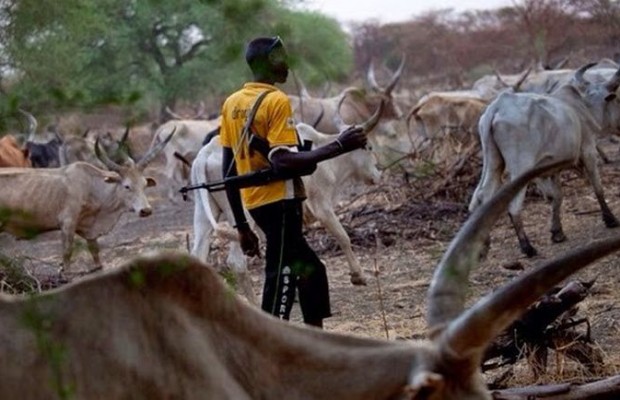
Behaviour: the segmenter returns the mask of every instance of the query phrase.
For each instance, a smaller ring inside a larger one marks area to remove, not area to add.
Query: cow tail
[[[209,192],[205,189],[198,189],[196,195],[195,201],[197,202],[195,206],[198,207],[203,207],[203,209],[208,221],[214,229],[216,235],[220,238],[226,240],[238,240],[238,235],[235,229],[233,229],[228,223],[219,223],[216,221],[211,208]],[[190,170],[191,172],[191,180],[192,184],[207,183],[208,179],[206,172],[206,160],[203,161],[203,158],[200,153],[194,162]]]
[[[487,187],[490,179],[495,179],[492,175],[495,166],[490,164],[501,159],[502,164],[504,163],[502,155],[498,147],[493,134],[493,121],[497,111],[497,107],[492,102],[482,114],[479,120],[478,129],[479,136],[482,149],[483,164],[479,182],[474,192],[469,205],[469,211],[472,212],[493,193],[484,193],[485,187]]]

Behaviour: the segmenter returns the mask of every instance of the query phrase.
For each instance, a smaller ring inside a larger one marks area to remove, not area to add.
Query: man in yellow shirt
[[[226,193],[234,215],[236,226],[244,253],[248,255],[259,255],[258,240],[246,221],[243,206],[247,209],[265,235],[267,240],[265,278],[261,309],[288,321],[297,288],[304,323],[322,328],[324,318],[331,316],[327,275],[323,264],[307,243],[302,232],[302,202],[305,198],[301,175],[313,170],[317,163],[365,146],[366,137],[361,128],[354,126],[342,132],[330,144],[308,151],[300,151],[302,145],[296,132],[291,105],[287,95],[276,87],[274,83],[284,83],[288,75],[287,55],[280,37],[261,37],[253,40],[247,45],[245,57],[254,77],[253,81],[245,84],[241,89],[229,96],[223,105],[220,141],[223,147],[223,172],[225,178],[250,173],[269,168],[277,172],[283,178],[273,180],[266,184],[240,189],[227,184]],[[243,134],[245,124],[259,95],[263,96],[251,123],[250,135]],[[258,142],[262,143],[260,149],[252,144]]]

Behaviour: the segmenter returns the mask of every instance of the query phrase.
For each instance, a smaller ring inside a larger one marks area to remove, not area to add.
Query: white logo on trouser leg
[[[282,270],[283,279],[282,277],[283,285],[281,292],[279,314],[279,318],[284,318],[286,313],[286,308],[288,297],[288,292],[290,288],[290,277],[291,269],[288,267],[284,267]]]

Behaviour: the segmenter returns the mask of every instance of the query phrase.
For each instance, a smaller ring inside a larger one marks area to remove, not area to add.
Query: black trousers
[[[308,244],[303,235],[302,226],[303,221],[302,206],[302,199],[283,200],[250,210],[251,215],[265,235],[267,240],[266,257],[265,280],[261,307],[265,311],[282,319],[289,319],[295,296],[295,289],[299,291],[299,300],[304,322],[311,323],[321,320],[331,315],[328,283],[325,266]]]

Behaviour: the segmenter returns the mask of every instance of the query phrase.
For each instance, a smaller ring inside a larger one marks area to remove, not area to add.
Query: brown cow
[[[473,215],[457,235],[435,272],[428,299],[429,340],[417,342],[377,340],[326,332],[281,321],[245,303],[232,293],[213,269],[186,255],[163,254],[153,258],[141,258],[113,272],[99,275],[39,296],[20,299],[3,297],[0,303],[0,358],[5,364],[0,370],[0,397],[8,399],[46,399],[57,398],[96,399],[213,399],[250,400],[374,399],[491,400],[479,367],[485,348],[493,338],[550,288],[589,263],[620,248],[620,236],[592,243],[520,276],[466,310],[464,306],[469,272],[475,265],[484,239],[515,193],[537,174],[551,171],[548,166],[528,173],[508,185]]]
[[[29,158],[27,149],[22,149],[13,135],[7,135],[0,138],[0,168],[11,167],[31,167],[31,163]]]

